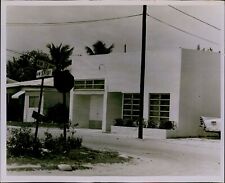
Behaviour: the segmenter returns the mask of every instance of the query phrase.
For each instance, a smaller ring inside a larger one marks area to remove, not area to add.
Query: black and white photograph
[[[167,182],[224,182],[224,177],[224,2],[220,1],[115,1],[3,1],[1,9],[1,121],[1,182]]]

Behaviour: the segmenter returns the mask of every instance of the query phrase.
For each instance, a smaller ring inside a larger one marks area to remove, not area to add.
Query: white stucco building
[[[220,54],[216,52],[184,49],[179,48],[177,49],[156,50],[146,53],[144,108],[144,119],[150,121],[175,121],[177,128],[174,130],[164,130],[167,137],[179,137],[198,136],[203,134],[203,129],[200,128],[200,116],[221,117],[221,111],[220,107],[221,103],[220,82],[221,73],[220,66]],[[130,53],[113,53],[105,55],[85,56],[77,56],[73,58],[73,63],[70,69],[75,79],[75,86],[67,97],[69,109],[69,117],[73,125],[79,123],[79,128],[89,128],[100,129],[104,132],[110,132],[115,119],[122,118],[137,119],[139,115],[139,97],[141,52],[132,52]],[[35,80],[33,81],[19,82],[7,84],[7,97],[15,100],[8,100],[16,102],[17,108],[21,110],[18,115],[24,122],[33,122],[32,113],[38,106],[41,80]],[[45,80],[41,109],[41,114],[46,115],[48,108],[62,102],[62,95],[53,87],[53,78]]]
[[[199,126],[199,120],[200,116],[210,116],[221,117],[220,110],[220,54],[208,51],[191,50],[178,48],[180,49],[171,49],[148,52],[146,54],[145,83],[144,106],[144,118],[148,120],[171,121],[175,121],[177,125],[176,130],[168,131],[167,137],[180,136],[197,136],[202,134],[202,130]],[[138,96],[140,83],[140,64],[141,52],[126,53],[90,56],[86,56],[74,57],[71,72],[74,76],[75,80],[75,89],[70,92],[70,118],[73,124],[78,123],[80,128],[100,128],[103,132],[110,131],[110,128],[115,118],[138,118],[139,104]]]

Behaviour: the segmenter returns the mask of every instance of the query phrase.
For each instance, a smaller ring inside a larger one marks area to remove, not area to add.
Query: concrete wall
[[[178,122],[179,110],[179,95],[180,79],[181,57],[181,50],[179,49],[167,49],[165,50],[154,50],[154,52],[151,52],[147,54],[146,59],[147,57],[146,64],[145,84],[144,109],[144,116],[147,120],[148,118],[149,102],[149,93],[170,93],[170,120],[173,121]]]
[[[121,118],[122,116],[122,93],[116,92],[118,93],[114,93],[110,92],[109,94],[108,92],[107,108],[106,121],[107,121],[106,130],[109,131],[111,130],[111,125],[113,125],[113,121],[117,118]]]
[[[200,116],[204,116],[221,117],[220,110],[220,55],[217,53],[200,51],[183,49],[182,54],[181,80],[180,93],[180,105],[179,122],[176,136],[192,136],[201,135],[202,130],[199,126],[200,122],[199,121]]]
[[[111,131],[112,133],[128,137],[137,138],[138,136],[138,127],[126,127],[116,126],[112,126],[111,129],[112,129]],[[147,128],[143,128],[143,138],[146,139],[166,139],[167,137],[167,130],[163,129],[155,129]]]

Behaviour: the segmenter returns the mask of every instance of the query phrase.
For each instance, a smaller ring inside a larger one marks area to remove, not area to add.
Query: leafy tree
[[[72,60],[69,59],[73,52],[73,49],[75,48],[71,48],[69,47],[71,46],[67,45],[62,46],[62,42],[59,46],[55,46],[52,42],[51,44],[48,44],[47,47],[49,50],[51,58],[51,63],[56,66],[56,70],[61,71],[65,70],[68,66],[72,64]]]
[[[92,47],[93,47],[91,50],[91,48],[87,46],[85,47],[87,54],[92,55],[107,54],[111,53],[114,47],[114,44],[110,45],[112,46],[106,47],[106,44],[101,41],[97,41]]]
[[[36,74],[37,70],[43,69],[45,67],[44,65],[40,65],[39,61],[44,61],[47,63],[51,62],[50,61],[49,55],[39,50],[34,50],[32,51],[28,51],[24,53],[20,56],[21,57],[15,58],[14,56],[12,60],[8,60],[7,65],[7,77],[8,77],[17,81],[24,81],[36,79]]]

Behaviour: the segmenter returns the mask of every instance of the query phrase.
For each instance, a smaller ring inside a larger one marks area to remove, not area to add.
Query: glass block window
[[[137,93],[124,93],[123,96],[123,119],[138,119],[139,115],[139,109],[140,95]]]
[[[165,121],[169,121],[170,102],[170,94],[168,93],[150,93],[149,98],[149,120],[154,122]]]
[[[39,96],[29,96],[29,107],[32,108],[37,108],[39,103]]]
[[[75,80],[75,84],[74,88],[77,89],[100,89],[100,90],[104,89],[105,83],[105,81],[103,80]]]

